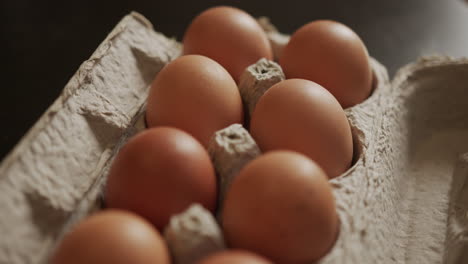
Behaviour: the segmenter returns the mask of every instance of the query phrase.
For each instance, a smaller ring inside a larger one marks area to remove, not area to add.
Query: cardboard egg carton
[[[468,59],[454,59],[441,56],[422,59],[401,69],[391,83],[384,67],[372,58],[371,62],[374,73],[374,92],[365,102],[345,110],[352,128],[355,148],[355,163],[346,173],[330,181],[335,195],[341,224],[339,237],[331,251],[319,263],[468,263]],[[50,253],[63,234],[73,225],[93,211],[98,209],[108,168],[119,149],[128,138],[144,128],[143,115],[149,87],[155,75],[168,62],[180,55],[181,44],[154,31],[152,26],[143,16],[132,12],[122,20],[98,48],[91,58],[83,63],[64,89],[60,96],[3,161],[0,166],[0,263],[46,263]],[[265,20],[260,20],[278,54],[288,37],[281,35]]]

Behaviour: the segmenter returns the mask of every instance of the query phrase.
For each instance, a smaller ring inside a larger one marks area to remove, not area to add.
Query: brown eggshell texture
[[[255,19],[245,12],[236,8],[223,6],[208,9],[200,14],[192,21],[185,34],[183,40],[183,54],[199,54],[207,56],[220,63],[233,77],[237,82],[246,67],[254,63],[261,58],[272,59],[272,49],[265,33]]]
[[[243,250],[227,250],[209,256],[196,263],[199,264],[273,264],[270,261],[256,254]]]
[[[351,129],[345,114],[337,100],[324,88],[313,82],[300,79],[289,79],[276,84],[269,89],[260,99],[252,115],[250,131],[262,151],[279,150],[283,149],[296,151],[304,154],[319,164],[331,179],[347,171],[351,163],[353,154],[353,145]]]
[[[275,151],[262,155],[245,166],[234,180],[227,194],[222,217],[224,234],[230,247],[243,249],[258,253],[277,263],[291,264],[296,263],[309,263],[322,257],[330,250],[336,239],[338,231],[338,221],[333,194],[326,175],[318,165],[303,155],[295,152],[285,151]]]
[[[146,120],[148,127],[165,126],[176,127],[185,131],[192,135],[206,147],[210,139],[215,132],[231,124],[243,122],[243,112],[242,101],[236,83],[224,68],[216,62],[206,57],[198,55],[186,55],[178,58],[167,65],[159,72],[153,83],[147,101]]]
[[[159,127],[146,130],[132,138],[119,152],[113,163],[109,174],[105,192],[107,206],[111,208],[120,208],[129,210],[143,216],[155,225],[159,230],[163,230],[172,215],[182,212],[193,203],[199,203],[209,210],[214,211],[216,204],[216,195],[217,191],[215,173],[208,153],[198,141],[188,134],[178,129],[166,127]]]
[[[107,210],[91,216],[80,223],[69,233],[63,239],[54,253],[51,259],[51,264],[99,264],[108,263],[117,264],[140,263],[151,263],[170,264],[170,258],[168,250],[160,234],[144,219],[134,214],[128,212],[117,210]]]
[[[364,101],[370,94],[372,86],[372,73],[367,50],[362,41],[356,33],[346,26],[337,22],[325,20],[318,20],[305,25],[297,30],[291,37],[290,41],[284,49],[279,61],[284,71],[287,78],[300,78],[310,80],[318,83],[330,91],[337,99],[344,108],[350,107]]]

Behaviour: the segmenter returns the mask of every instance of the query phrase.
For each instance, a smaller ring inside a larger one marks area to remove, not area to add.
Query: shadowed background
[[[255,17],[268,16],[281,32],[290,33],[307,22],[318,19],[333,19],[346,24],[356,31],[366,44],[370,54],[386,66],[392,78],[397,69],[423,55],[440,54],[454,56],[468,56],[468,6],[465,0],[349,0],[299,1],[295,0],[279,1],[230,1],[214,0],[180,1],[174,0],[162,1],[124,0],[104,1],[65,1],[3,0],[0,4],[0,21],[2,57],[0,108],[0,161],[7,154],[59,95],[62,89],[84,60],[88,58],[119,20],[132,10],[140,12],[152,22],[156,30],[181,40],[184,32],[193,17],[208,7],[219,5],[232,5],[245,10]]]

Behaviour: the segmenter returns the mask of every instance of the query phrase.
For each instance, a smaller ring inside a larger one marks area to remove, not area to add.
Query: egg
[[[170,264],[170,256],[167,247],[158,231],[151,226],[146,220],[132,213],[118,210],[107,210],[93,215],[81,222],[69,233],[62,240],[55,251],[52,255],[50,263],[55,264],[95,264],[110,263],[117,264],[140,263],[151,263]]]
[[[147,101],[146,122],[149,127],[164,126],[176,127],[185,131],[192,135],[206,147],[215,131],[219,130],[231,124],[243,122],[243,109],[241,97],[236,84],[227,71],[219,64],[213,60],[204,56],[196,55],[186,55],[178,58],[167,65],[158,73],[151,87]]]
[[[146,218],[160,230],[166,226],[171,216],[182,212],[193,203],[199,203],[207,209],[213,212],[216,206],[216,197],[217,191],[215,173],[208,153],[198,141],[187,133],[181,130],[169,127],[159,127],[146,130],[132,138],[120,151],[113,162],[108,177],[105,192],[105,198],[106,206],[110,208],[118,208],[132,211]]]
[[[351,129],[343,109],[333,95],[321,86],[311,81],[300,79],[289,79],[273,85],[259,100],[252,115],[250,126],[250,132],[263,152],[283,149],[296,151],[304,154],[319,164],[330,178],[334,178],[346,171],[350,166],[353,155],[353,145]]]
[[[326,20],[319,20],[307,24],[298,29],[291,37],[290,41],[284,49],[280,58],[279,62],[282,67],[287,78],[300,78],[313,81],[321,85],[330,91],[338,100],[344,109],[363,102],[371,93],[373,75],[370,64],[367,49],[357,34],[348,27],[338,22]]]
[[[234,179],[226,197],[222,218],[222,225],[227,242],[230,247],[243,249],[258,253],[270,259],[275,263],[310,263],[324,256],[332,247],[337,237],[339,224],[335,206],[335,202],[329,182],[323,170],[314,162],[302,154],[289,151],[274,151],[262,155],[246,165]]]
[[[192,21],[185,33],[183,39],[183,54],[199,54],[207,56],[220,63],[231,75],[238,82],[241,75],[246,67],[256,62],[261,58],[266,58],[271,60],[273,56],[271,46],[265,33],[255,19],[245,12],[237,8],[225,6],[221,6],[211,8],[201,13]]]
[[[227,250],[219,253],[214,254],[207,257],[196,263],[199,264],[271,264],[273,263],[264,258],[253,253],[247,251],[241,250]]]

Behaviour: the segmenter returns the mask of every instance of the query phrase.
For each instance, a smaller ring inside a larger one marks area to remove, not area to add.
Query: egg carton
[[[345,110],[352,128],[355,151],[354,164],[347,172],[331,180],[340,220],[340,234],[333,248],[318,263],[468,263],[468,60],[436,56],[423,58],[401,69],[390,83],[385,67],[371,59],[374,76],[374,89],[372,95],[362,103]],[[140,14],[134,12],[124,17],[88,60],[84,62],[66,86],[61,94],[0,165],[0,263],[46,263],[49,255],[60,239],[72,226],[92,212],[100,208],[101,192],[112,159],[128,138],[144,128],[143,118],[149,87],[154,77],[163,66],[181,54],[181,44],[154,31],[152,25]],[[289,36],[281,34],[264,18],[259,20],[270,39],[277,57],[287,42]]]

